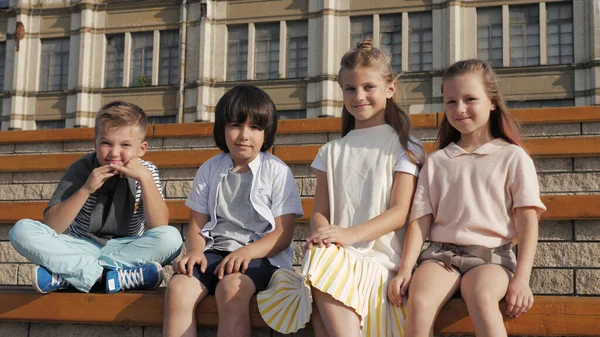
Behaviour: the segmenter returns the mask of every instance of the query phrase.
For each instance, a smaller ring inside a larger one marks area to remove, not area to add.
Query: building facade
[[[336,83],[341,56],[359,41],[368,37],[391,57],[394,68],[399,74],[399,103],[411,113],[442,111],[441,76],[443,69],[458,60],[477,57],[489,61],[498,71],[503,92],[512,107],[544,107],[600,104],[600,0],[549,0],[544,2],[527,0],[170,0],[0,0],[0,121],[2,130],[20,130],[93,126],[95,114],[103,104],[115,100],[134,102],[146,110],[152,123],[212,121],[215,104],[225,91],[238,83],[252,83],[266,90],[274,100],[283,118],[340,116],[343,94]]]

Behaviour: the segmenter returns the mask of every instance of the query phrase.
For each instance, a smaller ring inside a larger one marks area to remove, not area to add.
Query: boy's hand
[[[111,168],[117,171],[121,174],[121,177],[129,177],[137,181],[141,181],[145,177],[149,175],[150,173],[146,167],[142,164],[138,158],[131,158],[124,166],[114,164],[110,164]]]
[[[185,274],[189,277],[193,276],[193,269],[196,264],[200,265],[200,270],[203,274],[206,270],[207,266],[207,261],[205,255],[202,251],[197,251],[191,250],[186,253],[186,255],[180,258],[173,263],[173,269],[176,274]]]
[[[117,174],[119,173],[109,165],[101,166],[93,170],[88,178],[82,188],[90,195],[100,188],[105,182],[107,180]]]
[[[223,278],[225,274],[230,274],[238,272],[245,273],[251,260],[239,253],[239,250],[231,253],[224,258],[217,267],[214,273],[219,279]]]
[[[387,292],[388,300],[393,306],[399,307],[402,303],[402,297],[407,295],[407,291],[411,280],[412,275],[411,271],[403,270],[401,269],[395,277],[389,282]]]
[[[526,312],[533,306],[534,300],[532,292],[529,286],[528,281],[515,277],[510,281],[508,288],[505,298],[507,306],[506,314],[511,317],[518,317],[522,314]]]

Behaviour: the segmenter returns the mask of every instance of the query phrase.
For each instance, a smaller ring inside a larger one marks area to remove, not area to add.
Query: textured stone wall
[[[600,295],[600,220],[582,221],[565,220],[561,221],[541,221],[540,226],[540,238],[531,282],[534,294],[577,295]],[[554,158],[534,159],[537,168],[542,194],[600,194],[600,157],[586,158]],[[160,336],[160,329],[155,327],[76,326],[64,324],[58,325],[18,323],[0,323],[0,336],[80,336],[112,334],[119,336]],[[10,172],[0,174],[0,202],[17,201],[43,201],[49,199],[63,172]],[[0,285],[28,285],[31,281],[30,275],[31,265],[13,249],[6,236],[11,225],[0,225]],[[566,124],[526,125],[523,130],[525,138],[546,137],[557,138],[600,135],[600,123],[564,123]],[[60,142],[40,144],[16,144],[0,145],[0,155],[41,154],[93,151],[92,142]],[[190,191],[196,168],[171,169],[160,169],[167,199],[185,199]],[[159,138],[149,139],[149,151],[194,149],[215,147],[211,136],[190,138]],[[291,165],[301,197],[313,197],[316,185],[315,171],[308,165]],[[319,133],[315,134],[279,135],[275,145],[322,144],[340,136],[336,133]],[[301,248],[310,230],[307,223],[298,223],[294,237],[296,247],[294,263],[297,269],[301,260]],[[425,141],[434,140],[437,134],[436,129],[417,129],[416,136]],[[214,329],[199,329],[200,337],[217,335]],[[267,329],[255,330],[255,336],[276,336]],[[313,331],[305,331],[297,336],[311,336]],[[175,225],[183,234],[186,225]],[[167,275],[171,274],[171,269],[167,266]]]

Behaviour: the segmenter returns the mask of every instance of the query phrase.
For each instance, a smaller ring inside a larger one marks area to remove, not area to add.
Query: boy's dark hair
[[[264,130],[264,143],[259,151],[263,152],[268,150],[274,143],[277,126],[278,118],[275,105],[267,93],[254,85],[242,84],[234,87],[223,95],[216,105],[215,112],[215,121],[213,130],[213,134],[216,145],[225,153],[229,153],[225,138],[225,129],[228,124],[233,123],[244,123],[248,120],[253,124]]]
[[[147,115],[140,107],[132,103],[121,101],[113,101],[103,106],[97,114],[95,121],[95,138],[99,136],[103,132],[109,129],[126,126],[137,126],[139,129],[139,135],[142,142],[145,138],[147,129]]]

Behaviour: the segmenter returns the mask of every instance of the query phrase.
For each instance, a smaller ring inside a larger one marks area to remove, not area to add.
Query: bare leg
[[[422,337],[433,336],[433,328],[436,317],[442,307],[452,296],[458,289],[460,282],[460,276],[457,272],[450,270],[439,264],[434,262],[427,262],[419,266],[412,278],[409,288],[409,294],[407,312],[407,317],[405,327],[405,336],[418,337]]]
[[[311,324],[314,330],[315,336],[318,337],[329,337],[329,335],[321,318],[320,312],[318,311],[318,307],[313,302],[313,310],[311,316]]]
[[[198,304],[208,293],[208,291],[197,278],[179,274],[173,276],[168,285],[165,296],[165,308],[163,332],[163,336],[168,337],[195,337],[197,334],[197,329],[195,315],[195,309]]]
[[[217,337],[250,337],[251,331],[251,325],[249,309],[250,301],[255,291],[255,287],[253,281],[246,275],[242,273],[227,274],[218,284],[215,293],[219,315]]]
[[[327,332],[330,337],[358,337],[361,335],[360,330],[360,325],[359,316],[355,313],[353,309],[349,308],[339,301],[335,300],[332,296],[313,287],[312,290],[313,298],[320,314],[321,320]]]
[[[487,264],[470,269],[463,277],[461,283],[461,294],[466,303],[470,315],[476,329],[476,336],[481,337],[507,337],[506,329],[503,323],[503,317],[498,304],[501,299],[505,296],[510,279],[507,273],[501,266],[492,264]]]

